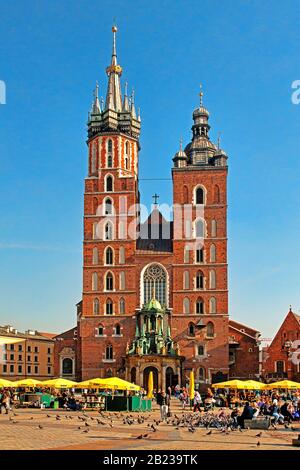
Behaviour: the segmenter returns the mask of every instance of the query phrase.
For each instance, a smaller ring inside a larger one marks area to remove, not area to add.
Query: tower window
[[[114,284],[113,277],[112,273],[109,272],[106,276],[105,287],[106,285],[106,291],[112,291],[114,288]]]
[[[190,251],[188,246],[185,246],[184,249],[184,263],[189,263],[189,253]]]
[[[98,275],[97,273],[93,273],[92,276],[92,290],[94,291],[98,290]]]
[[[106,304],[106,315],[112,315],[113,313],[113,303],[111,299],[107,299]]]
[[[107,149],[107,167],[110,168],[113,166],[112,161],[113,147],[113,143],[111,139],[108,140]]]
[[[216,248],[214,244],[212,244],[210,248],[210,262],[216,262]]]
[[[207,337],[212,338],[214,337],[214,326],[212,322],[210,322],[207,324],[206,333]]]
[[[114,257],[113,250],[111,247],[108,247],[105,252],[105,264],[108,265],[113,265],[113,261]]]
[[[190,302],[188,298],[184,298],[183,303],[183,310],[184,314],[189,314],[190,312]]]
[[[125,274],[122,270],[122,272],[120,272],[119,279],[119,286],[120,290],[124,290],[125,288]]]
[[[203,356],[204,354],[204,346],[202,345],[198,345],[198,349],[197,353],[198,351],[198,356]]]
[[[113,240],[113,226],[111,222],[107,222],[107,224],[105,226],[105,240]]]
[[[216,287],[216,274],[214,270],[211,270],[210,273],[210,289],[215,289]]]
[[[203,314],[204,312],[204,303],[202,299],[200,297],[198,300],[197,298],[196,305],[196,314]]]
[[[112,176],[108,175],[106,178],[106,183],[105,188],[106,192],[112,192],[113,190],[113,180]]]
[[[204,191],[202,187],[198,187],[196,190],[195,199],[196,204],[204,204]]]
[[[104,214],[107,215],[112,215],[113,213],[113,204],[111,199],[110,198],[106,198],[108,199],[105,199],[104,210]]]
[[[196,289],[199,290],[203,289],[204,287],[204,276],[202,272],[203,271],[198,271],[196,275]]]
[[[212,237],[216,237],[217,235],[217,224],[216,220],[212,220],[211,225],[211,235]]]
[[[203,248],[198,248],[196,251],[196,263],[203,263],[204,257],[204,252]]]
[[[188,336],[190,336],[194,337],[195,335],[195,325],[193,323],[189,323],[188,330]]]
[[[121,314],[125,314],[125,300],[122,298],[121,297],[119,304],[119,313]]]
[[[205,233],[204,232],[204,221],[201,219],[200,219],[196,221],[195,226],[195,232],[196,238],[204,238]]]
[[[215,314],[216,312],[216,300],[213,296],[210,300],[210,313]]]
[[[121,264],[125,264],[125,249],[122,245],[119,250],[119,263]]]
[[[190,288],[189,281],[190,281],[189,272],[187,271],[185,271],[183,277],[183,287],[184,289],[188,289]]]
[[[95,246],[93,249],[93,257],[92,255],[93,264],[96,265],[98,264],[98,250]]]
[[[94,298],[93,307],[93,313],[97,315],[99,314],[99,300],[97,297],[95,300]]]
[[[99,325],[97,333],[98,333],[98,336],[104,336],[104,329],[103,325]]]

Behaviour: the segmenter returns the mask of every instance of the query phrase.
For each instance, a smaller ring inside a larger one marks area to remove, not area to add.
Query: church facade
[[[227,260],[227,154],[209,139],[209,113],[203,103],[203,92],[200,93],[200,105],[193,111],[191,141],[180,148],[170,161],[173,184],[173,221],[166,220],[161,213],[156,199],[150,216],[143,223],[140,219],[139,165],[141,119],[135,108],[134,95],[128,96],[127,85],[122,95],[121,86],[122,67],[117,62],[116,41],[117,28],[113,27],[113,46],[111,64],[107,67],[108,85],[105,103],[99,100],[97,85],[88,121],[88,174],[85,180],[84,207],[83,280],[82,301],[78,304],[76,337],[77,345],[76,375],[78,379],[116,375],[143,386],[147,385],[148,375],[152,370],[155,388],[187,383],[191,370],[194,370],[196,383],[206,385],[229,377],[229,334]]]

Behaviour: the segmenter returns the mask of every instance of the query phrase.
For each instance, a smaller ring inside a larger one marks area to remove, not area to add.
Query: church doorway
[[[157,390],[158,390],[158,370],[154,367],[150,366],[146,368],[145,367],[143,374],[143,386],[147,391],[148,389],[148,382],[150,371],[152,371],[153,375],[153,388]]]

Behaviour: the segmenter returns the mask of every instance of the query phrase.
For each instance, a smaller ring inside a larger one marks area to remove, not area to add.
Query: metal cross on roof
[[[156,205],[159,203],[157,201],[159,197],[160,196],[155,193],[152,197],[154,200],[154,204]]]

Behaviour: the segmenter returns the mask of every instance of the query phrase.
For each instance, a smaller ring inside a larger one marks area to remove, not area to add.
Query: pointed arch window
[[[99,299],[97,297],[95,300],[94,298],[93,305],[93,312],[96,316],[97,315],[100,313],[99,303]]]
[[[113,360],[113,347],[112,345],[108,345],[106,348],[105,355],[105,359],[108,360]]]
[[[195,335],[195,327],[194,323],[190,322],[192,323],[189,323],[188,328],[188,336],[190,336],[194,337]]]
[[[105,279],[105,287],[106,291],[113,291],[114,289],[114,280],[113,276],[111,272],[108,272]]]
[[[202,271],[198,271],[196,275],[196,286],[195,286],[197,290],[201,290],[204,289],[204,275]]]
[[[122,245],[119,250],[119,263],[121,264],[125,264],[125,249]]]
[[[99,260],[98,254],[98,250],[95,246],[93,249],[92,260],[93,264],[96,265],[98,264]]]
[[[106,305],[106,312],[105,310],[106,315],[113,315],[113,303],[111,299],[107,299],[106,302],[105,307]]]
[[[190,312],[190,302],[189,298],[185,297],[187,298],[184,298],[183,303],[183,313],[185,314],[189,314]]]
[[[185,246],[184,249],[184,263],[189,263],[190,255],[190,251],[188,246]]]
[[[125,279],[125,273],[123,270],[121,273],[120,271],[119,278],[119,286],[120,290],[125,290],[126,286],[124,285],[126,284]]]
[[[210,247],[210,262],[216,262],[216,247],[213,243]]]
[[[202,248],[197,248],[196,251],[196,263],[198,264],[203,263],[204,259],[204,249]]]
[[[124,315],[125,313],[125,301],[122,297],[119,302],[119,313]]]
[[[93,225],[93,239],[98,239],[98,222],[94,222]]]
[[[126,141],[125,146],[125,169],[128,170],[130,169],[130,145],[128,141]]]
[[[105,183],[105,191],[108,192],[112,192],[113,190],[113,177],[111,175],[107,175],[109,176],[106,176]]]
[[[104,336],[104,331],[105,329],[103,325],[101,323],[98,327],[97,332],[98,336]]]
[[[119,225],[119,239],[122,240],[126,238],[125,229],[125,222],[122,220],[120,220]]]
[[[216,312],[216,300],[213,296],[211,299],[210,297],[210,312],[211,314],[215,314]]]
[[[105,240],[113,240],[113,225],[110,221],[106,223],[105,228],[104,234],[105,238]]]
[[[217,235],[217,221],[213,219],[211,223],[211,235],[212,237],[216,237]]]
[[[153,289],[155,293],[155,298],[160,302],[162,306],[167,304],[167,275],[165,270],[160,265],[156,264],[150,264],[144,272],[143,277],[143,299],[144,305],[151,300],[153,295]]]
[[[210,289],[215,289],[216,287],[216,275],[215,270],[210,270],[210,275],[209,273],[210,279]]]
[[[189,289],[190,287],[190,281],[189,283],[190,279],[189,271],[185,271],[183,275],[183,288],[185,289]]]
[[[204,204],[205,200],[205,193],[203,188],[201,187],[197,187],[195,193],[195,203],[198,204]]]
[[[202,298],[198,298],[196,302],[196,314],[204,314],[204,303]]]
[[[104,204],[104,215],[112,215],[113,213],[113,203],[111,199],[110,198],[106,198]]]
[[[208,322],[206,330],[206,333],[207,337],[212,338],[214,337],[214,326],[212,322]]]
[[[92,276],[92,291],[97,291],[98,289],[98,275],[97,273],[93,273]]]
[[[113,143],[111,139],[109,139],[107,145],[107,167],[110,168],[113,166]]]
[[[111,247],[107,247],[105,251],[105,264],[108,265],[113,265],[114,263],[114,253],[112,248]]]
[[[195,223],[195,234],[196,238],[204,238],[205,236],[205,223],[202,219],[198,219]]]
[[[116,324],[114,328],[114,334],[117,336],[121,336],[121,328],[120,324]]]

